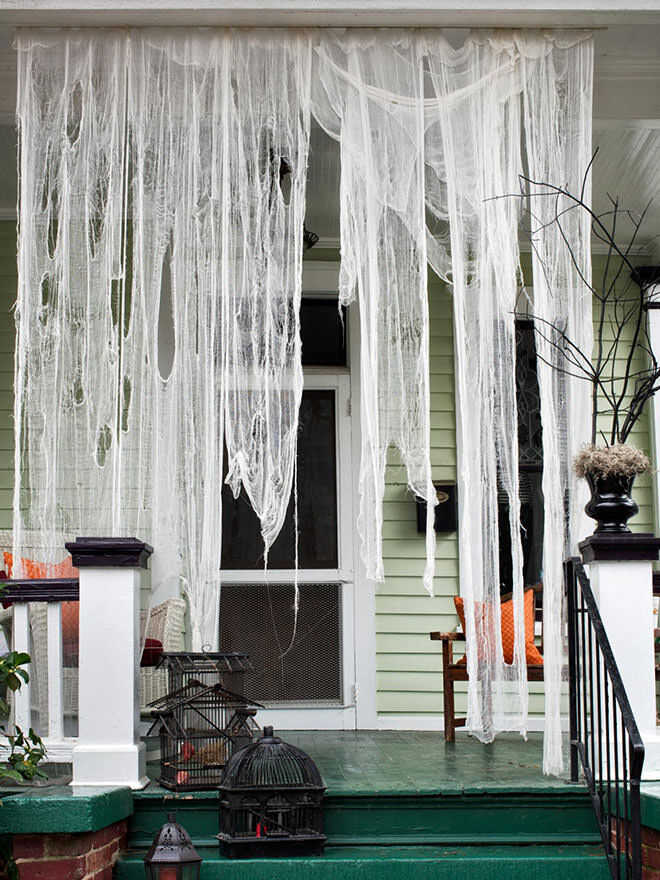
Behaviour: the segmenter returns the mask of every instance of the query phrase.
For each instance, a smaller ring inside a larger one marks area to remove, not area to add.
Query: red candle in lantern
[[[176,867],[172,866],[164,866],[160,867],[158,876],[160,880],[177,880]]]

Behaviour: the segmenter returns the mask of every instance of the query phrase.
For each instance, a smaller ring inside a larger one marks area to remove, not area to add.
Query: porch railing
[[[32,726],[37,727],[47,747],[50,760],[68,760],[76,739],[65,731],[65,716],[67,708],[65,675],[74,671],[63,666],[62,603],[79,600],[79,579],[20,579],[5,581],[6,588],[2,596],[3,602],[12,602],[12,646],[14,650],[31,654],[32,661],[28,669],[31,680],[12,696],[13,722],[26,731]],[[29,606],[33,603],[46,603],[33,609],[31,615]],[[77,712],[77,671],[76,667],[76,689],[75,708]],[[34,723],[37,712],[39,724]],[[38,633],[34,631],[38,621]],[[35,689],[39,698],[35,700]]]
[[[644,753],[644,747],[583,564],[575,557],[565,563],[565,579],[567,594],[568,626],[570,725],[570,764],[571,780],[577,783],[580,763],[589,790],[613,880],[641,880],[641,833],[640,784]]]

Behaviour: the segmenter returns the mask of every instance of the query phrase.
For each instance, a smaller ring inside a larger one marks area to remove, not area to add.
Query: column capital
[[[579,547],[584,563],[591,563],[597,561],[658,561],[660,550],[660,538],[656,537],[651,533],[595,533],[580,543]]]
[[[154,550],[150,545],[133,537],[79,537],[75,541],[66,543],[66,549],[71,553],[73,564],[76,568],[94,567],[147,568],[149,558]]]

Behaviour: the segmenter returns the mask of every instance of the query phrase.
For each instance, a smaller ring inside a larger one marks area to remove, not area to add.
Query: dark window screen
[[[331,390],[310,390],[303,393],[300,411],[298,446],[298,506],[299,556],[298,567],[302,569],[338,568],[335,412],[335,392]],[[258,520],[244,492],[235,500],[230,489],[223,486],[223,535],[222,568],[232,570],[253,570],[263,568],[263,545]],[[270,569],[293,569],[295,565],[294,500],[292,496],[282,530],[269,552],[268,564]]]
[[[245,689],[252,699],[266,703],[338,704],[342,698],[341,585],[336,583],[300,584],[300,602],[297,621],[293,610],[294,584],[270,583],[222,584],[220,604],[220,650],[247,652],[255,672],[246,674]]]

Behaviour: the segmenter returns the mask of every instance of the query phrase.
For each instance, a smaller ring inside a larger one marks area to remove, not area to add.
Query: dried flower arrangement
[[[573,460],[573,466],[577,476],[583,478],[592,473],[597,473],[604,477],[613,476],[631,477],[643,473],[649,473],[652,469],[651,463],[648,458],[640,449],[624,444],[615,444],[611,446],[597,446],[585,443]]]

